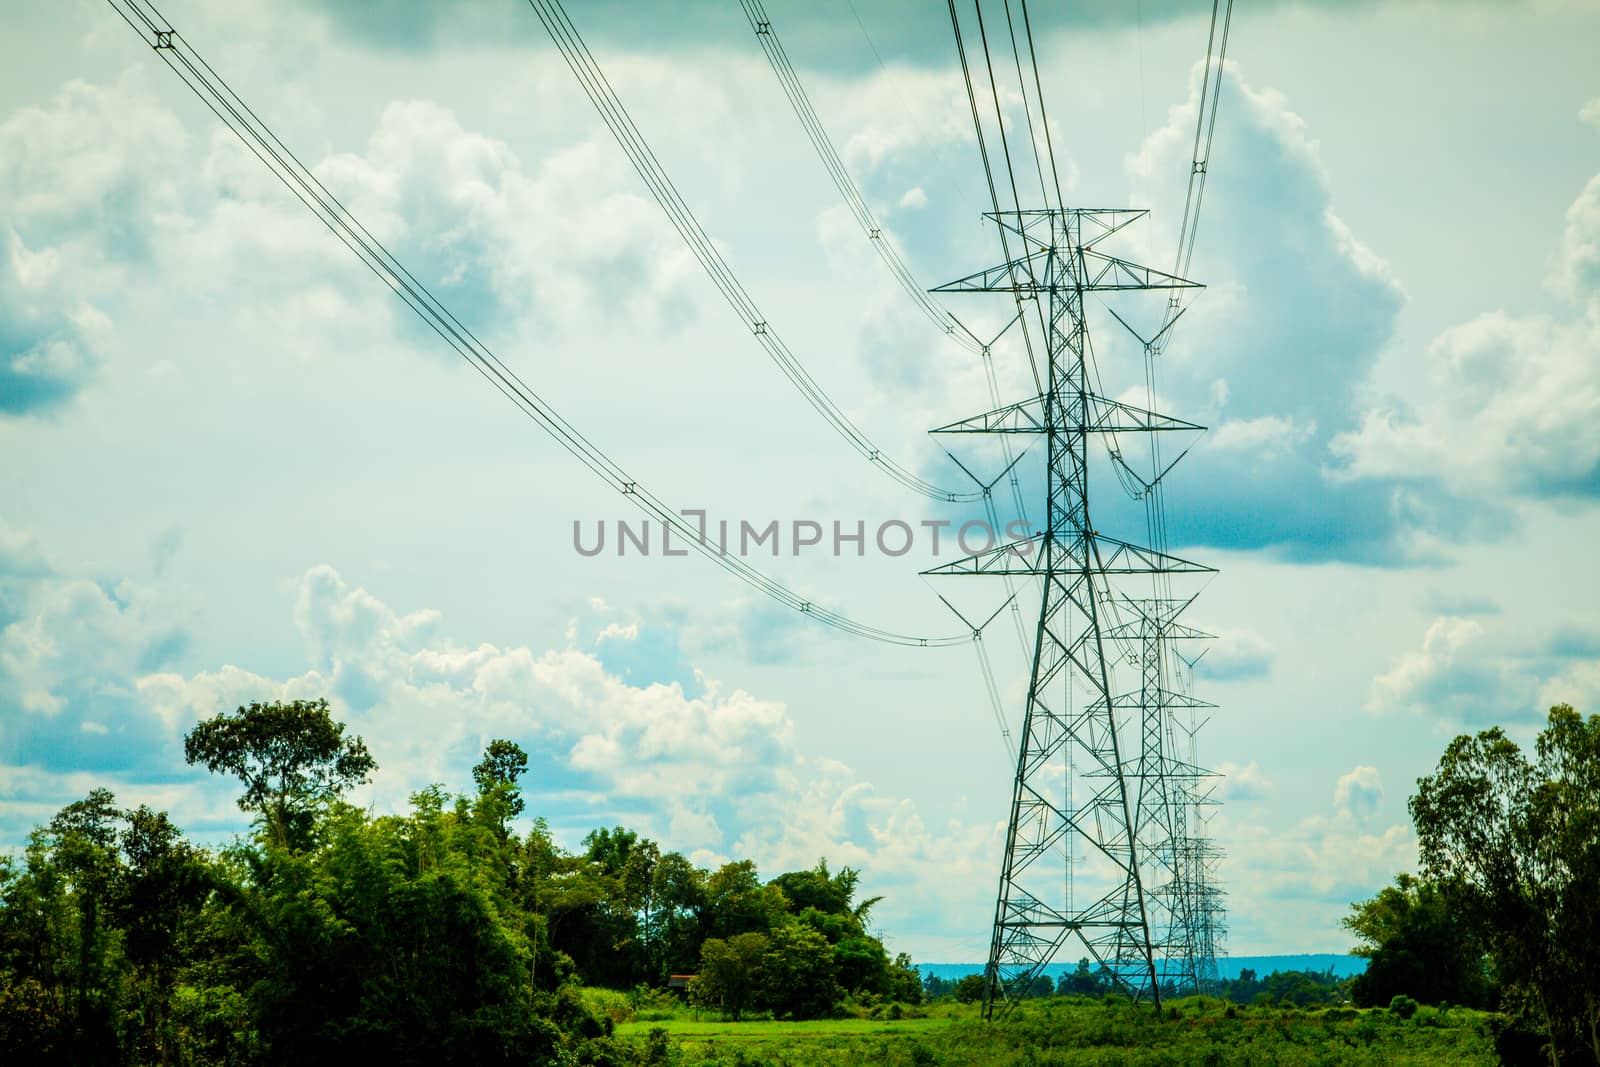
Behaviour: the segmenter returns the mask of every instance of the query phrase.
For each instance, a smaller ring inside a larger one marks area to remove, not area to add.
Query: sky
[[[381,765],[358,801],[392,811],[429,782],[464,790],[485,742],[507,736],[530,751],[529,804],[572,847],[594,827],[624,823],[705,864],[750,856],[770,875],[828,860],[860,869],[891,947],[927,961],[978,961],[986,950],[1012,773],[971,647],[903,648],[853,639],[768,600],[702,558],[578,553],[573,540],[635,513],[441,344],[229,135],[106,4],[73,0],[34,8],[7,39],[0,87],[0,849],[97,784],[169,810],[198,840],[223,841],[246,826],[230,785],[183,764],[182,735],[197,720],[251,701],[326,697]],[[1158,407],[1209,427],[1165,483],[1172,552],[1217,566],[1186,619],[1217,636],[1197,670],[1197,693],[1218,705],[1201,733],[1200,760],[1224,773],[1214,818],[1235,954],[1344,950],[1347,909],[1417,862],[1405,801],[1453,735],[1497,724],[1530,741],[1549,705],[1600,706],[1600,592],[1590,554],[1600,521],[1600,91],[1591,60],[1600,14],[1594,3],[1328,3],[1243,3],[1236,14],[1192,276],[1204,283],[1158,368]],[[785,379],[715,290],[613,140],[531,11],[517,5],[215,5],[167,0],[170,21],[355,215],[546,400],[659,497],[719,521],[960,522],[973,512],[916,497],[850,450]],[[569,12],[657,157],[773,328],[853,421],[906,467],[944,486],[966,479],[924,431],[990,407],[981,365],[928,324],[885,270],[830,183],[735,2],[571,4]],[[1001,261],[948,20],[940,4],[769,1],[766,9],[852,177],[920,284],[933,286]],[[1149,208],[1114,254],[1170,267],[1183,202],[1209,5],[1156,1],[1033,11],[1043,91],[1069,203]],[[938,559],[921,540],[910,554],[784,552],[751,561],[816,603],[898,633],[962,630],[937,595],[986,618],[1005,598],[994,585],[920,578]],[[1098,459],[1090,477],[1100,531],[1142,541],[1142,514]],[[1097,307],[1090,325],[1111,392],[1141,382],[1137,349]],[[988,642],[1012,724],[1020,715],[1028,668],[1015,641]],[[994,348],[1002,393],[1022,396],[1027,364],[1012,335]],[[980,334],[1006,322],[995,297],[949,298]],[[1161,312],[1149,301],[1118,306],[1142,323]],[[979,451],[965,460],[992,479],[1000,461]],[[1018,467],[1025,489],[1040,485],[1032,456]]]

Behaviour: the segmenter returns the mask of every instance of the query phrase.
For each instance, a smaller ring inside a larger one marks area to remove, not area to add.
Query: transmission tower
[[[932,569],[929,575],[1020,575],[1040,578],[1041,597],[1024,718],[1017,740],[1015,775],[986,976],[985,1015],[992,1017],[1024,994],[1060,950],[1075,941],[1136,999],[1149,995],[1158,1006],[1175,932],[1187,940],[1196,895],[1180,870],[1189,861],[1183,780],[1200,776],[1167,750],[1171,708],[1186,701],[1165,685],[1165,647],[1182,604],[1136,605],[1116,585],[1134,575],[1165,584],[1174,575],[1211,573],[1211,568],[1100,534],[1091,521],[1088,473],[1091,436],[1201,430],[1200,426],[1101,396],[1092,388],[1085,297],[1092,293],[1188,289],[1196,283],[1109,255],[1097,246],[1146,213],[1138,210],[1046,208],[989,214],[1021,251],[1008,261],[937,288],[944,293],[1001,293],[1037,303],[1049,367],[1042,394],[938,428],[939,433],[1029,433],[1046,438],[1044,528],[1032,536]],[[1118,661],[1129,658],[1140,669],[1140,686],[1127,693],[1115,687]],[[1073,851],[1082,846],[1086,862],[1075,871]]]

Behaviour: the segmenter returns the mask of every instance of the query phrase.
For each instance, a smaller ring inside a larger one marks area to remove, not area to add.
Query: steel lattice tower
[[[1209,573],[1211,568],[1101,535],[1090,518],[1089,461],[1091,436],[1203,429],[1196,425],[1100,396],[1092,389],[1085,298],[1090,293],[1189,288],[1196,283],[1105,254],[1097,245],[1146,213],[1133,209],[1045,209],[989,214],[1021,252],[1009,261],[942,286],[936,292],[1001,293],[1034,302],[1045,337],[1048,371],[1042,394],[937,429],[943,433],[1027,433],[1045,437],[1045,527],[1033,536],[932,569],[930,575],[1019,575],[1039,577],[1042,589],[1025,713],[1017,744],[1015,776],[986,977],[985,1015],[1001,1012],[1074,939],[1137,998],[1159,999],[1173,956],[1192,954],[1201,931],[1189,816],[1197,770],[1175,759],[1169,739],[1172,707],[1185,701],[1165,685],[1166,645],[1182,603],[1136,604],[1113,586],[1129,576],[1145,576],[1161,590],[1173,575]],[[1115,687],[1117,661],[1131,660],[1141,673],[1139,686],[1126,694]],[[1075,871],[1073,851],[1081,843],[1087,861]]]

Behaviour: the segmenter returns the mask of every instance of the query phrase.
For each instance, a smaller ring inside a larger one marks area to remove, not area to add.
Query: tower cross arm
[[[1067,429],[1080,429],[1085,432],[1116,433],[1175,431],[1204,431],[1204,426],[1171,416],[1150,411],[1096,394],[1083,394],[1083,404],[1074,409],[1083,413],[1081,425],[1067,425]],[[1036,396],[935,428],[930,433],[1046,433],[1051,431],[1045,413],[1045,397]]]

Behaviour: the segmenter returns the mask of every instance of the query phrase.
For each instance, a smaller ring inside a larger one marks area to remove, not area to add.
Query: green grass
[[[1030,1003],[1002,1023],[984,1024],[975,1006],[941,1004],[916,1010],[923,1018],[851,1018],[797,1022],[776,1020],[728,1021],[682,1008],[645,1013],[669,1017],[618,1023],[617,1036],[642,1041],[653,1027],[665,1030],[673,1048],[671,1063],[681,1067],[833,1067],[865,1063],[904,1067],[1156,1067],[1223,1067],[1227,1065],[1338,1067],[1365,1065],[1472,1067],[1496,1063],[1486,1014],[1459,1009],[1429,1012],[1407,1022],[1383,1010],[1236,1008],[1231,1018],[1221,1003],[1192,999],[1175,1003],[1179,1018],[1156,1019],[1151,1011],[1066,998]]]
[[[848,1018],[840,1019],[790,1021],[763,1019],[737,1022],[725,1021],[713,1017],[675,1018],[656,1021],[634,1021],[616,1026],[617,1036],[644,1036],[651,1028],[662,1027],[675,1039],[714,1040],[760,1044],[791,1037],[802,1038],[846,1036],[850,1037],[894,1035],[909,1033],[925,1033],[949,1027],[951,1020],[935,1018],[889,1020]]]

